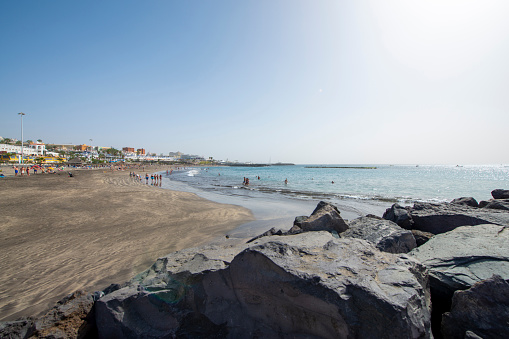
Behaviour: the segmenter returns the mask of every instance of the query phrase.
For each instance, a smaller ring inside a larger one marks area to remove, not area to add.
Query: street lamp
[[[23,164],[23,119],[22,119],[24,115],[26,115],[25,113],[21,112],[17,114],[20,115],[21,119],[21,144],[22,142],[20,164]]]

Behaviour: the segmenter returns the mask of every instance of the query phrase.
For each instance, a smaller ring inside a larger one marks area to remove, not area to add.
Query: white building
[[[39,155],[41,156],[45,155],[46,151],[45,145],[46,144],[37,142],[38,143],[30,143],[28,147],[36,151],[38,156]]]
[[[13,153],[17,154],[21,154],[21,146],[16,145],[4,144],[0,144],[0,152]],[[35,156],[40,155],[44,155],[42,154],[37,152],[41,151],[41,149],[33,148],[25,146],[23,146],[23,154],[26,155],[31,155]],[[46,151],[43,147],[42,152]]]

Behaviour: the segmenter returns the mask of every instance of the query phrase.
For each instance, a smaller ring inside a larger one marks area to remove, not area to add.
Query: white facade
[[[41,143],[31,143],[29,146],[29,147],[37,152],[37,155],[41,155],[42,156],[46,153],[45,144]]]
[[[6,144],[0,144],[0,152],[5,152],[10,153],[21,154],[21,146]],[[35,155],[33,156],[41,155],[43,154],[38,153],[39,150],[34,148],[26,147],[28,146],[23,146],[23,154],[26,155]],[[42,149],[45,150],[45,149],[46,148]]]

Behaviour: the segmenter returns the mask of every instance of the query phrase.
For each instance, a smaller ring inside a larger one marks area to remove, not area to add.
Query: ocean
[[[431,165],[287,165],[285,166],[251,167],[199,167],[176,171],[167,176],[171,181],[177,181],[201,190],[229,196],[282,196],[306,200],[326,200],[334,202],[340,200],[369,200],[408,205],[418,201],[433,202],[445,202],[460,197],[473,197],[478,201],[491,199],[491,191],[498,188],[509,189],[509,165],[473,165],[467,166]],[[243,178],[249,178],[250,185],[243,185]]]

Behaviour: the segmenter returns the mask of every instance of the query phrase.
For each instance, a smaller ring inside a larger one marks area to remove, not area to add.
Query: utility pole
[[[21,141],[22,145],[21,146],[21,153],[20,164],[23,164],[23,116],[26,115],[25,113],[21,112],[17,114],[21,116]]]

